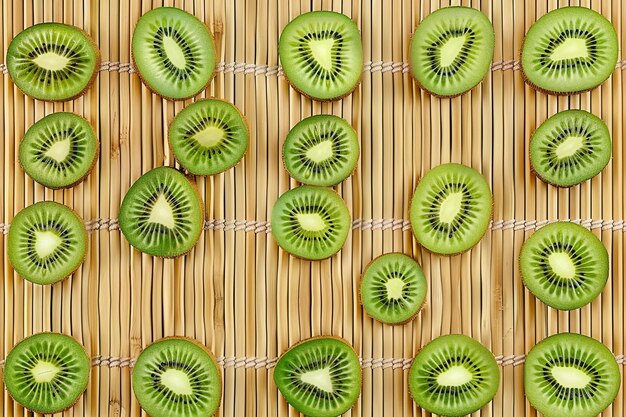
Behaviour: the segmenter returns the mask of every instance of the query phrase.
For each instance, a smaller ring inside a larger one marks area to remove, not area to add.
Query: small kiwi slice
[[[497,392],[500,382],[500,370],[492,353],[477,341],[467,336],[454,334],[439,337],[427,344],[415,357],[409,371],[409,388],[411,396],[420,407],[429,412],[445,416],[464,416],[478,410],[491,401]]]
[[[442,8],[430,14],[420,23],[411,40],[409,61],[412,74],[420,86],[435,96],[452,97],[465,93],[481,82],[491,67],[495,42],[494,28],[488,18],[480,11],[472,8],[454,6]]]
[[[74,113],[60,112],[51,114],[43,118],[28,129],[19,147],[19,162],[29,176],[44,186],[55,189],[72,187],[86,178],[97,161],[99,150],[98,140],[89,122]]]
[[[181,165],[191,173],[197,175],[211,175],[222,172],[238,163],[245,153],[248,146],[249,132],[243,117],[235,106],[225,101],[217,99],[206,99],[195,102],[184,109],[175,117],[170,126],[169,135],[170,144],[174,155]]]
[[[560,417],[564,416],[581,417],[595,417],[608,407],[614,400],[619,392],[621,380],[620,370],[615,358],[608,348],[598,341],[583,335],[568,333],[563,333],[548,337],[533,347],[526,357],[524,367],[524,380],[525,394],[531,405],[546,417]]]
[[[426,297],[427,287],[426,279],[419,264],[409,256],[399,253],[389,253],[381,256],[372,261],[365,270],[361,283],[361,301],[365,309],[370,316],[382,322],[390,324],[399,324],[409,321],[415,317],[424,303]]]
[[[609,130],[603,121],[591,113],[580,110],[568,110],[558,113],[548,119],[537,128],[530,141],[530,160],[533,171],[544,181],[557,186],[566,187],[578,184],[593,177],[603,170],[610,161],[612,148]]]
[[[80,217],[68,207],[55,202],[40,202],[23,209],[15,216],[9,230],[8,239],[8,251],[9,259],[15,271],[25,279],[36,284],[46,285],[55,283],[71,275],[82,263],[87,253],[87,234],[86,229]]]
[[[216,63],[216,55],[213,37],[206,25],[194,16],[180,9],[172,7],[159,7],[149,11],[139,19],[132,36],[132,59],[141,79],[149,89],[165,99],[180,100],[192,97],[201,92],[212,79]]]
[[[532,87],[549,94],[566,95],[589,90],[599,85],[607,79],[615,69],[618,58],[619,45],[616,32],[611,23],[599,13],[585,7],[561,7],[550,12],[539,19],[531,26],[524,40],[521,53],[521,65],[523,76]]]
[[[449,163],[438,166],[429,171],[421,180],[415,190],[410,209],[410,220],[415,237],[420,244],[431,252],[448,255],[457,254],[468,250],[478,243],[487,230],[491,218],[492,202],[492,197],[490,189],[485,179],[478,172],[471,168],[460,164]]]
[[[190,251],[196,244],[203,229],[203,209],[196,187],[181,173],[175,169],[168,167],[158,167],[141,176],[129,189],[122,202],[119,215],[119,225],[122,232],[131,245],[143,252],[160,257],[174,257],[182,255]]]
[[[213,355],[205,346],[194,340],[180,337],[170,337],[154,342],[141,352],[133,368],[132,375],[132,388],[141,407],[152,417],[202,417],[214,415],[218,409],[221,399],[221,374]]]
[[[283,147],[283,159],[286,169],[293,178],[302,183],[321,186],[333,186],[339,183],[351,175],[355,168],[359,157],[359,142],[355,131],[345,120],[333,115],[318,115],[304,119],[294,126],[288,134]]]
[[[279,358],[274,371],[274,380],[279,390],[288,403],[299,412],[312,417],[333,417],[338,416],[349,410],[355,403],[360,395],[362,380],[362,374],[359,358],[351,346],[343,340],[335,337],[316,337],[301,342],[290,348]]]
[[[522,279],[527,288],[538,298],[548,305],[556,309],[569,310],[579,308],[589,303],[601,293],[607,281],[609,274],[609,259],[607,250],[602,243],[592,232],[581,226],[570,222],[555,222],[542,227],[526,240],[520,252],[520,263]]]
[[[342,198],[331,189],[312,186],[301,186],[285,193],[278,198],[272,210],[271,223],[271,231],[278,245],[291,254],[301,258],[312,260],[319,260],[327,258],[338,252],[342,247],[347,237],[351,227],[351,221],[350,214]]]
[[[337,100],[351,93],[359,84],[363,69],[363,56],[360,32],[356,24],[348,17],[339,13],[328,11],[314,11],[297,16],[281,32],[279,44],[279,55],[283,70],[290,84],[301,93],[313,99],[322,101]]]
[[[100,64],[100,53],[94,42],[85,32],[78,28],[60,23],[42,23],[30,27],[21,32],[11,41],[7,53],[7,68],[11,78],[17,87],[27,95],[37,99],[48,101],[62,101],[74,99],[85,93],[97,76]]]
[[[19,342],[9,353],[6,359],[4,374],[4,382],[9,393],[14,400],[29,410],[39,413],[51,414],[63,411],[73,406],[85,390],[88,384],[91,364],[84,347],[71,337],[57,333],[38,333]]]

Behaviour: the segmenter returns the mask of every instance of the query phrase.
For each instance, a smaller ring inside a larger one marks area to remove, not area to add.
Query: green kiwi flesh
[[[365,270],[361,283],[361,301],[366,312],[372,317],[382,322],[390,324],[397,324],[407,322],[416,316],[425,301],[427,290],[427,282],[421,268],[414,259],[400,253],[390,253],[381,256],[372,261]]]
[[[160,7],[151,10],[140,18],[133,33],[131,50],[134,64],[143,82],[153,91],[166,99],[181,100],[195,96],[206,87],[212,78],[216,63],[216,55],[213,37],[208,28],[196,17],[180,9],[172,7]]]
[[[300,15],[294,19],[285,27],[280,36],[279,53],[282,68],[290,84],[300,92],[311,98],[323,101],[339,99],[351,93],[360,81],[363,68],[363,56],[360,32],[356,24],[344,14],[328,11],[315,11]]]
[[[342,248],[351,228],[351,221],[350,214],[342,198],[331,189],[305,185],[288,191],[279,197],[272,210],[271,223],[271,231],[278,245],[291,254],[301,258],[312,260],[319,260],[327,258],[335,254]]]
[[[557,186],[566,187],[576,185],[593,177],[602,171],[610,161],[611,157],[612,145],[609,131],[606,125],[602,120],[590,113],[580,110],[568,110],[558,113],[546,120],[534,133],[530,142],[530,161],[534,172],[544,181]]]
[[[360,395],[362,379],[362,374],[359,359],[352,347],[342,340],[331,337],[318,337],[306,340],[292,347],[279,358],[274,371],[274,380],[279,390],[288,403],[298,411],[308,416],[315,417],[333,417],[338,416],[349,410],[355,403]]]
[[[488,184],[482,175],[470,167],[451,163],[438,166],[429,171],[420,181],[415,190],[410,209],[410,219],[414,235],[420,244],[433,253],[449,255],[457,254],[468,250],[478,243],[485,233],[490,223],[492,207],[492,195]]]
[[[46,285],[55,283],[69,276],[82,264],[87,252],[87,233],[81,218],[69,208],[56,202],[40,202],[23,209],[15,216],[9,230],[8,239],[8,251],[9,259],[15,271],[25,279],[36,284]]]
[[[94,42],[85,32],[75,27],[59,23],[42,23],[30,27],[19,33],[11,42],[7,51],[7,68],[12,80],[19,89],[27,95],[37,99],[49,101],[63,101],[72,99],[81,95],[90,87],[98,72],[100,64],[100,53]]]
[[[63,411],[74,405],[85,390],[88,384],[91,364],[83,346],[71,337],[56,333],[38,333],[23,340],[14,347],[7,356],[4,371],[4,382],[9,393],[14,400],[29,410],[39,413],[50,414]]]
[[[491,401],[497,392],[500,382],[500,370],[492,353],[481,344],[472,338],[462,335],[448,335],[439,337],[427,344],[415,357],[409,371],[409,388],[412,398],[420,407],[429,412],[444,416],[464,416],[478,410]]]
[[[119,225],[123,234],[132,246],[145,253],[160,257],[175,257],[189,252],[196,244],[203,229],[203,208],[195,187],[181,172],[169,167],[160,167],[152,170],[143,175],[130,187],[122,202],[119,215]]]
[[[234,105],[219,99],[208,99],[198,101],[186,107],[175,117],[170,126],[169,135],[170,144],[175,157],[186,170],[195,175],[212,175],[222,172],[235,165],[241,160],[247,149],[249,140],[249,133],[248,128],[240,112]]]
[[[619,366],[610,350],[601,343],[587,336],[569,333],[562,333],[547,338],[533,347],[526,357],[524,367],[524,382],[525,394],[531,405],[546,417],[595,417],[608,407],[615,399],[620,389],[621,378]]]
[[[202,345],[194,340],[178,337],[171,337],[154,342],[141,352],[133,368],[132,375],[132,387],[135,395],[141,407],[152,417],[199,417],[212,416],[217,412],[221,399],[221,374],[213,355]]]
[[[566,222],[555,222],[541,228],[528,238],[522,247],[520,255],[520,264],[522,279],[527,288],[539,299],[553,308],[564,310],[570,310],[582,307],[590,302],[600,294],[605,286],[609,275],[609,259],[607,250],[602,243],[592,232],[577,224]]]
[[[96,135],[88,121],[75,114],[66,112],[61,112],[48,115],[29,128],[19,146],[19,161],[26,173],[36,181],[45,186],[54,189],[71,187],[82,181],[90,172],[97,160],[99,151],[99,145]]]
[[[581,7],[564,7],[553,10],[537,20],[529,29],[524,40],[521,55],[521,66],[526,81],[533,87],[550,94],[572,94],[594,88],[606,80],[615,69],[618,58],[618,41],[616,31],[608,20],[598,13],[590,9]]]
[[[494,29],[488,18],[481,11],[467,7],[444,7],[428,15],[418,26],[411,40],[410,51],[410,65],[411,73],[420,86],[432,94],[442,97],[453,97],[464,93],[480,83],[490,69],[494,51],[495,39]]]

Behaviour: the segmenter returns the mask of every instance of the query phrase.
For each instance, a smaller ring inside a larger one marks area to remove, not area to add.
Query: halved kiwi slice
[[[235,106],[225,101],[217,99],[207,99],[195,102],[184,109],[175,117],[170,126],[169,139],[174,155],[181,165],[191,173],[197,175],[211,175],[222,172],[238,163],[246,152],[249,139],[249,131],[242,115]]]
[[[355,131],[344,119],[331,115],[318,115],[304,119],[294,126],[288,134],[283,147],[283,159],[287,170],[292,177],[302,183],[323,186],[333,186],[339,183],[351,175],[355,168],[359,157],[359,142]]]
[[[36,284],[52,284],[69,276],[81,265],[87,254],[87,234],[86,229],[80,217],[68,207],[55,202],[40,202],[23,209],[15,216],[9,230],[8,239],[8,253],[10,262],[17,273],[25,279]]]
[[[168,167],[159,167],[148,172],[139,178],[129,189],[122,202],[119,215],[119,225],[122,232],[131,245],[143,252],[160,257],[175,257],[189,252],[196,244],[203,229],[203,209],[196,187],[181,173],[175,169]]]
[[[609,406],[614,400],[619,392],[621,380],[620,370],[615,358],[608,348],[601,343],[587,336],[569,333],[562,333],[547,338],[533,347],[526,357],[524,367],[524,384],[526,396],[532,406],[547,417],[573,416],[578,417],[595,417]]]
[[[410,68],[413,76],[421,87],[434,95],[442,97],[453,97],[464,93],[480,83],[490,69],[494,50],[495,36],[493,27],[487,16],[472,7],[443,7],[427,16],[419,25],[412,37],[410,48]]]
[[[414,235],[419,243],[428,250],[435,253],[449,255],[457,254],[468,250],[478,243],[487,230],[491,218],[492,204],[492,195],[488,184],[482,175],[470,167],[458,164],[450,163],[435,167],[422,178],[416,188],[412,199],[410,211],[410,219]]]
[[[607,281],[609,274],[609,263],[608,252],[602,243],[592,232],[577,224],[566,222],[557,222],[545,226],[534,233],[523,245],[520,254],[520,263],[522,279],[527,288],[538,298],[551,307],[563,310],[570,310],[582,307],[590,302],[601,293]]]
[[[285,193],[279,197],[272,210],[271,225],[271,231],[278,245],[291,254],[304,259],[317,260],[328,258],[338,252],[342,247],[351,228],[351,221],[350,214],[342,198],[331,189],[312,186],[301,186]]]
[[[419,264],[413,259],[406,255],[399,253],[389,253],[381,256],[372,261],[365,270],[361,283],[361,301],[365,309],[370,316],[384,323],[395,324],[407,322],[415,317],[424,303],[426,297],[427,287],[426,279]]]
[[[206,25],[194,16],[180,9],[172,7],[160,7],[151,10],[140,18],[133,33],[131,50],[133,62],[142,80],[150,90],[167,99],[180,100],[192,97],[201,92],[212,79],[216,63],[216,54],[212,35]]]
[[[141,407],[152,417],[202,417],[215,415],[221,400],[221,374],[213,355],[205,346],[194,340],[180,337],[170,337],[154,342],[141,352],[133,368],[132,377],[132,388]]]
[[[429,343],[415,356],[409,372],[409,388],[411,396],[420,407],[429,412],[445,416],[464,416],[478,410],[491,401],[497,392],[500,381],[500,371],[493,354],[477,341],[467,336],[454,334],[439,337]]]
[[[36,181],[47,187],[55,189],[72,187],[86,178],[97,161],[99,150],[98,140],[89,122],[76,114],[65,112],[51,114],[43,118],[28,129],[19,147],[19,161],[26,173]]]
[[[332,337],[317,337],[300,342],[290,348],[279,358],[274,371],[274,380],[279,390],[288,403],[299,412],[312,417],[333,417],[338,416],[349,410],[355,403],[360,395],[362,379],[362,373],[358,356],[350,345],[341,339]]]
[[[94,42],[85,32],[78,28],[60,23],[42,23],[30,27],[19,33],[11,42],[7,51],[7,68],[12,80],[19,89],[27,95],[37,99],[49,101],[62,101],[74,99],[86,92],[93,82],[98,72],[100,65],[100,53]]]
[[[279,52],[282,68],[290,84],[301,93],[313,99],[325,101],[339,99],[351,93],[359,84],[363,69],[363,57],[360,32],[356,24],[344,14],[328,11],[315,11],[300,15],[291,21],[281,32],[279,44]]]
[[[544,181],[557,186],[567,187],[578,184],[593,177],[603,170],[610,161],[612,146],[609,130],[603,121],[591,113],[580,110],[568,110],[558,113],[548,119],[537,128],[530,141],[530,162],[535,173]]]
[[[4,382],[9,393],[14,400],[26,408],[35,412],[49,414],[63,411],[73,406],[85,390],[88,383],[91,365],[90,360],[81,344],[71,337],[57,333],[38,333],[19,342],[9,353],[6,359],[4,374]]]
[[[563,95],[577,93],[591,89],[599,85],[607,79],[615,69],[618,58],[619,46],[616,31],[608,20],[598,13],[590,9],[581,7],[561,7],[550,12],[539,19],[531,26],[525,37],[521,53],[521,66],[524,77],[531,86],[547,93]]]

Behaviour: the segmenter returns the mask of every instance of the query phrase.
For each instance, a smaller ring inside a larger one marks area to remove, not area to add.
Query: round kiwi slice
[[[343,199],[331,189],[312,186],[301,186],[285,193],[278,198],[272,210],[271,225],[271,231],[278,245],[291,254],[304,259],[317,260],[328,258],[338,252],[345,242],[351,227],[351,217]]]
[[[429,412],[445,416],[463,416],[478,410],[491,401],[497,392],[500,382],[500,371],[493,354],[477,341],[467,336],[457,334],[438,337],[429,343],[418,353],[414,359],[409,372],[409,388],[411,396],[420,407]]]
[[[557,222],[544,226],[537,231],[523,244],[520,255],[520,263],[522,279],[527,288],[539,299],[553,308],[564,310],[570,310],[582,307],[590,302],[601,293],[607,281],[609,274],[609,259],[607,250],[602,243],[592,232],[577,224],[566,222]]]
[[[421,268],[415,260],[406,255],[399,253],[390,253],[381,256],[372,261],[365,270],[361,283],[361,301],[365,309],[370,316],[382,322],[392,324],[398,324],[406,322],[414,318],[421,308],[425,301],[427,289],[427,282]]]
[[[81,344],[71,337],[56,333],[38,333],[23,340],[10,351],[6,359],[4,374],[4,382],[9,393],[14,400],[29,410],[40,413],[50,414],[63,411],[74,405],[85,390],[88,384],[91,365],[90,360]]]
[[[288,134],[283,147],[283,159],[287,170],[292,177],[302,183],[323,186],[333,186],[339,183],[351,175],[355,168],[359,157],[359,142],[355,131],[344,119],[331,115],[318,115],[304,119],[294,126]]]
[[[180,337],[170,337],[154,342],[141,352],[132,370],[132,388],[141,407],[152,417],[202,417],[215,415],[221,400],[221,373],[213,356],[205,346],[194,340]]]
[[[36,284],[53,284],[71,275],[82,263],[87,253],[87,234],[86,229],[80,217],[68,207],[55,202],[40,202],[23,209],[15,216],[9,230],[8,239],[8,251],[9,259],[15,271],[25,279]]]
[[[612,148],[610,133],[605,123],[599,118],[588,112],[580,110],[567,110],[556,114],[545,121],[534,133],[530,141],[530,162],[535,173],[544,181],[557,186],[567,187],[578,184],[593,177],[603,170],[610,161]]]
[[[581,417],[595,417],[611,404],[619,392],[621,379],[619,367],[613,355],[605,345],[589,337],[570,333],[563,333],[546,338],[531,349],[526,358],[524,366],[524,380],[525,394],[531,405],[546,417],[560,417],[564,416]]]
[[[539,19],[531,26],[525,37],[521,53],[521,66],[524,77],[531,86],[546,93],[563,95],[577,93],[591,89],[599,85],[607,79],[615,69],[618,58],[619,46],[616,31],[608,20],[598,13],[590,9],[581,7],[561,7],[550,12]]]
[[[172,7],[159,7],[149,11],[139,19],[132,36],[132,59],[141,79],[149,89],[166,99],[181,100],[195,96],[206,87],[212,78],[216,63],[216,54],[212,35],[205,24],[192,15],[180,9]]]
[[[100,53],[94,42],[85,32],[78,28],[60,23],[42,23],[30,27],[19,33],[11,42],[8,49],[6,61],[9,74],[16,86],[27,95],[37,99],[49,101],[61,101],[70,100],[83,94],[92,84],[98,72],[100,64]]]
[[[169,139],[174,155],[181,165],[191,173],[197,175],[211,175],[222,172],[238,163],[246,152],[249,139],[249,131],[242,115],[235,106],[225,101],[217,99],[207,99],[195,102],[184,109],[175,117],[170,126]]]
[[[279,359],[274,370],[274,380],[279,390],[288,403],[299,412],[312,417],[333,417],[338,416],[349,410],[355,403],[360,395],[362,379],[362,373],[358,356],[350,345],[341,339],[333,337],[317,337],[303,341],[287,350]]]
[[[139,178],[129,189],[122,202],[119,215],[119,225],[122,232],[131,245],[143,252],[160,257],[175,257],[189,252],[196,244],[203,229],[203,208],[196,188],[184,175],[175,169],[168,167],[159,167],[148,172]]]
[[[97,160],[99,151],[99,145],[96,135],[88,121],[75,114],[66,112],[59,112],[46,116],[29,128],[19,147],[19,161],[26,173],[36,181],[45,186],[54,189],[71,187],[82,181],[90,172]]]
[[[478,243],[487,230],[491,218],[492,202],[492,197],[490,189],[485,179],[478,172],[471,168],[460,164],[449,163],[435,167],[422,178],[415,190],[410,209],[410,219],[414,235],[419,243],[428,250],[435,253],[449,255],[457,254],[468,250]]]
[[[279,44],[279,55],[283,70],[290,84],[301,93],[313,99],[324,101],[339,99],[351,93],[359,84],[363,69],[363,56],[360,33],[356,24],[344,14],[328,11],[315,11],[300,15],[290,22],[281,32]]]
[[[412,74],[420,86],[435,96],[446,97],[453,97],[464,93],[480,83],[490,69],[495,45],[495,35],[493,27],[487,16],[472,7],[443,7],[429,15],[420,23],[411,40],[409,61]]]

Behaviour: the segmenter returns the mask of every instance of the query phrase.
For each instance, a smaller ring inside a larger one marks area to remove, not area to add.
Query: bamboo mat
[[[2,0],[2,56],[12,38],[25,27],[44,21],[66,22],[86,29],[99,44],[104,62],[95,85],[84,97],[65,104],[47,104],[24,97],[12,84],[3,64],[0,91],[1,229],[5,235],[16,211],[39,200],[55,200],[73,207],[88,223],[90,246],[87,260],[71,280],[45,287],[29,284],[15,274],[7,261],[6,238],[0,240],[2,259],[0,294],[0,359],[26,335],[47,330],[69,333],[82,342],[94,359],[90,386],[80,402],[63,416],[139,416],[141,412],[129,386],[132,362],[143,347],[162,336],[185,335],[203,341],[217,356],[223,369],[222,416],[294,416],[272,382],[272,370],[277,358],[290,344],[315,335],[338,335],[352,343],[363,360],[363,395],[347,416],[426,416],[410,399],[406,380],[411,359],[421,345],[442,334],[465,333],[487,345],[501,364],[502,384],[493,402],[475,415],[486,416],[535,416],[523,395],[523,361],[531,346],[548,335],[569,330],[589,335],[608,345],[625,370],[625,203],[626,149],[622,138],[626,122],[624,60],[603,87],[572,97],[549,97],[525,87],[516,59],[526,29],[540,16],[558,6],[577,5],[594,8],[612,21],[626,46],[626,7],[618,0],[462,0],[314,0],[205,0],[164,2],[187,10],[208,23],[215,35],[221,65],[206,94],[234,102],[249,119],[251,143],[243,163],[221,175],[197,179],[206,206],[205,231],[196,249],[182,259],[162,260],[138,253],[122,237],[116,221],[121,199],[134,180],[153,167],[175,164],[166,142],[168,122],[190,101],[173,103],[159,99],[144,87],[130,65],[130,36],[140,15],[163,2],[138,1]],[[338,187],[353,216],[353,230],[343,250],[329,261],[313,262],[298,260],[278,249],[271,236],[268,221],[273,203],[281,193],[296,185],[282,167],[280,149],[289,129],[307,115],[333,113],[349,120],[361,137],[361,158],[355,175]],[[450,4],[478,7],[494,22],[496,41],[493,69],[481,85],[458,99],[436,99],[417,89],[407,70],[409,37],[419,21],[431,11]],[[336,10],[353,18],[362,30],[365,62],[362,85],[350,96],[336,103],[314,103],[290,89],[278,66],[277,47],[280,31],[290,19],[312,9]],[[536,300],[522,286],[517,261],[522,242],[537,228],[554,219],[578,220],[601,238],[611,256],[612,276],[600,298],[580,310],[559,313]],[[495,199],[493,224],[480,244],[470,252],[449,259],[429,254],[418,247],[407,223],[409,202],[417,179],[432,167],[453,160],[481,170],[491,185]],[[530,174],[527,153],[530,134],[547,117],[567,108],[587,109],[605,120],[613,135],[613,160],[595,179],[570,189],[550,188]],[[17,165],[17,147],[27,128],[48,113],[64,110],[84,115],[97,130],[102,146],[98,165],[85,182],[66,191],[51,191],[31,181]],[[372,257],[398,250],[416,257],[430,282],[426,307],[414,322],[401,326],[385,326],[365,316],[356,299],[360,274]],[[0,398],[3,416],[29,416],[4,393]],[[604,416],[626,416],[624,387]]]

